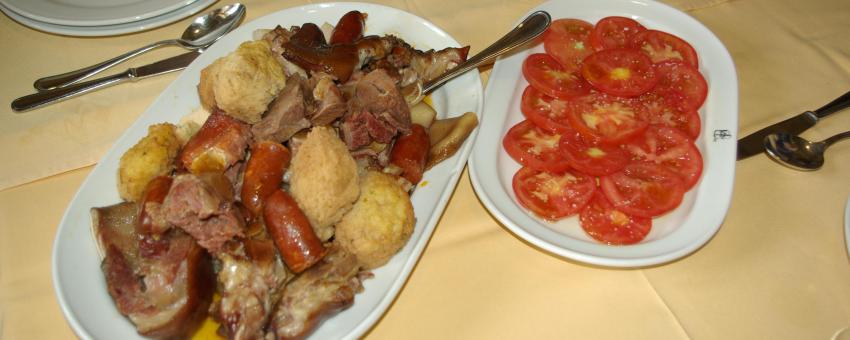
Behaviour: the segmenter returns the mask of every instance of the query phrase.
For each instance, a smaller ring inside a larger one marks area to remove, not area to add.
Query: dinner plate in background
[[[687,193],[679,207],[663,216],[653,219],[653,228],[642,242],[627,246],[612,246],[601,244],[585,234],[575,216],[555,222],[547,222],[537,217],[519,205],[512,189],[512,177],[520,167],[502,148],[502,139],[511,127],[524,119],[520,106],[522,92],[528,84],[521,74],[523,60],[530,54],[544,52],[542,44],[498,60],[491,71],[485,94],[485,112],[474,150],[469,162],[470,175],[474,189],[486,208],[515,235],[547,251],[574,260],[603,266],[622,267],[648,266],[668,262],[689,254],[703,245],[715,234],[723,220],[730,204],[735,168],[738,103],[737,79],[734,64],[726,48],[710,30],[688,15],[669,6],[649,0],[601,0],[597,1],[564,0],[547,2],[530,11],[545,10],[555,18],[577,18],[593,23],[606,16],[625,16],[635,19],[649,29],[658,29],[680,36],[693,45],[699,55],[699,68],[709,84],[708,98],[700,111],[702,130],[696,144],[702,153],[704,164],[703,173],[697,185]]]
[[[122,24],[147,19],[171,12],[190,5],[197,0],[125,0],[119,1],[89,0],[64,0],[60,1],[46,0],[0,0],[1,4],[22,16],[40,22],[70,26],[97,26]]]
[[[73,26],[56,24],[38,21],[22,15],[5,6],[2,1],[0,3],[0,10],[17,22],[28,27],[45,32],[73,36],[108,36],[139,32],[163,26],[193,15],[210,6],[218,0],[195,0],[189,5],[161,15],[127,23],[110,25],[96,26]]]
[[[847,249],[848,256],[850,256],[850,198],[849,196],[846,205],[844,219],[845,246]]]
[[[200,105],[196,89],[202,69],[217,59],[235,50],[239,44],[252,39],[253,32],[258,29],[271,29],[278,25],[286,27],[312,22],[320,25],[325,22],[335,24],[347,11],[356,10],[368,13],[367,34],[392,33],[422,50],[461,46],[456,40],[430,22],[407,12],[379,5],[359,3],[322,3],[287,9],[244,24],[219,40],[200,56],[179,75],[114,144],[85,180],[71,202],[60,223],[54,243],[52,266],[54,286],[61,309],[75,333],[82,338],[109,339],[139,339],[134,326],[117,311],[107,291],[94,238],[90,230],[91,219],[89,209],[119,203],[116,180],[117,167],[121,155],[147,133],[147,127],[155,123],[168,122],[176,123],[181,116],[198,109]],[[352,306],[324,321],[310,337],[317,339],[356,339],[370,329],[382,316],[403,286],[427,244],[463,170],[477,130],[456,154],[427,171],[411,198],[416,216],[414,231],[406,245],[385,265],[371,271],[375,276],[363,281],[364,291],[356,295]],[[480,121],[483,103],[483,91],[478,73],[470,71],[432,92],[433,105],[440,118],[461,115],[467,111],[477,112]]]

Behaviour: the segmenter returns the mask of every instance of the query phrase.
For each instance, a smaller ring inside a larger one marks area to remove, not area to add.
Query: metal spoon
[[[781,164],[797,170],[806,171],[812,171],[821,168],[824,162],[824,151],[831,145],[836,142],[846,138],[850,138],[850,130],[830,137],[823,141],[819,142],[812,142],[798,136],[785,133],[776,133],[766,136],[764,140],[764,146],[767,153],[770,157]]]
[[[451,70],[424,84],[415,83],[407,89],[402,89],[402,91],[408,98],[408,102],[414,104],[421,100],[423,96],[452,79],[482,65],[494,62],[497,57],[510,51],[534,39],[544,32],[549,26],[551,22],[551,17],[548,12],[542,11],[537,11],[530,15],[512,30],[488,47]],[[419,88],[413,88],[414,85]]]
[[[198,17],[188,26],[179,39],[172,39],[160,41],[131,51],[101,63],[66,73],[42,78],[35,81],[33,86],[40,91],[53,89],[76,83],[115,65],[136,56],[162,46],[175,45],[191,50],[196,50],[204,48],[212,44],[225,34],[235,28],[246,13],[245,6],[239,3],[235,3],[220,8]]]

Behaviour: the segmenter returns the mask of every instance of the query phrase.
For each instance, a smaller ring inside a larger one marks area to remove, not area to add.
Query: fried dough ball
[[[361,180],[361,194],[349,213],[343,216],[342,220],[336,225],[336,240],[342,248],[354,254],[365,269],[373,269],[383,265],[406,244],[412,233],[415,222],[414,212],[408,193],[402,189],[393,176],[376,171],[370,170]]]
[[[314,127],[309,133],[293,157],[291,165],[290,190],[293,197],[308,218],[316,234],[322,241],[326,241],[332,237],[334,233],[333,225],[339,221],[345,213],[349,211],[360,192],[359,180],[355,161],[350,154],[347,147],[338,136],[334,129],[327,127]]]
[[[120,197],[127,201],[136,201],[140,199],[147,184],[154,178],[161,175],[167,175],[174,167],[174,160],[181,145],[176,133],[176,127],[170,123],[154,124],[148,128],[148,134],[123,154],[119,162],[118,179],[118,189]]]
[[[216,106],[229,115],[248,123],[253,124],[260,121],[269,104],[284,86],[286,79],[283,69],[272,53],[268,42],[261,40],[242,43],[237,50],[217,60],[202,71],[198,89],[199,94],[203,107],[211,112]]]

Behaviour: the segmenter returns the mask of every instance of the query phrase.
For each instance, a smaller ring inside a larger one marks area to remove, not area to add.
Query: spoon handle
[[[488,47],[451,70],[428,82],[423,85],[423,93],[427,93],[440,86],[459,75],[464,73],[481,65],[493,62],[499,56],[511,50],[532,40],[544,32],[548,27],[551,21],[551,17],[546,11],[538,11],[533,13],[511,31]]]
[[[814,112],[818,118],[822,118],[827,116],[831,114],[844,109],[850,106],[850,92],[848,92],[837,98],[820,108],[814,111]]]
[[[845,131],[847,132],[840,133],[831,137],[828,138],[822,142],[824,144],[824,148],[828,147],[834,143],[847,138],[850,138],[850,131]]]
[[[77,70],[57,75],[41,78],[35,81],[33,85],[38,91],[44,91],[64,87],[81,81],[105,70],[115,65],[141,54],[162,46],[171,45],[178,45],[177,40],[172,39],[156,42],[128,52],[100,63]]]

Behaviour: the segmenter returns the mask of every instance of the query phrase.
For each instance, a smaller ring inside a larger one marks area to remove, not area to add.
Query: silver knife
[[[11,108],[17,112],[27,111],[99,89],[129,81],[133,81],[184,69],[195,59],[202,53],[198,51],[192,51],[143,66],[135,68],[131,68],[122,73],[102,78],[50,90],[40,92],[15,99],[11,104]]]
[[[764,152],[764,138],[771,133],[783,132],[796,135],[815,125],[819,120],[831,114],[842,110],[850,106],[850,92],[847,92],[824,106],[814,111],[807,111],[759,130],[744,137],[739,140],[737,146],[737,161]]]

